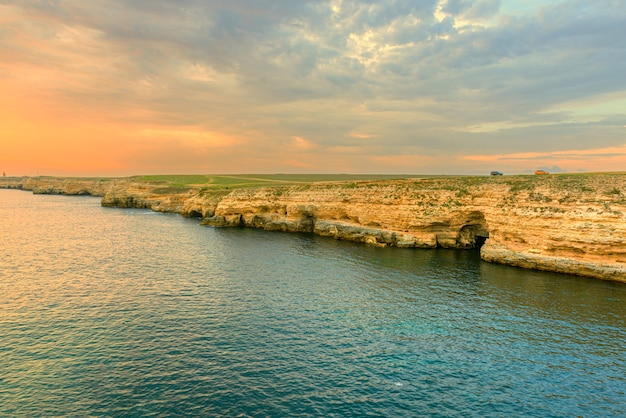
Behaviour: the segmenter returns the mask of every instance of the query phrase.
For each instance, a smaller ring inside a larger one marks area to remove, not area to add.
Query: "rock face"
[[[275,189],[243,189],[234,191],[219,202],[213,216],[204,220],[204,224],[216,226],[245,226],[284,231],[309,231],[323,236],[384,246],[427,248],[480,248],[483,260],[527,268],[546,270],[626,282],[626,176],[595,176],[589,179],[576,177],[555,180],[551,179],[521,178],[504,181],[485,180],[470,184],[449,179],[359,183],[351,185],[324,185]]]
[[[0,178],[0,188],[8,188],[21,189],[31,191],[35,194],[81,195],[103,196],[106,192],[117,179],[69,178],[43,177],[32,178],[28,177],[13,178],[9,177]]]
[[[102,201],[102,206],[108,207],[131,208],[140,208],[151,209],[156,212],[173,213],[182,213],[185,202],[191,198],[196,192],[190,189],[170,187],[158,183],[142,182],[127,180],[125,181],[118,181],[111,185],[111,186],[103,196]]]
[[[92,188],[69,181],[63,187],[49,183],[35,185],[26,181],[21,182],[24,189],[49,192],[68,190],[72,194],[86,193],[103,196],[102,204],[106,206],[138,207],[202,218],[202,223],[211,226],[240,226],[260,228],[271,231],[311,232],[323,236],[381,246],[393,246],[407,248],[480,248],[483,260],[526,268],[544,270],[626,282],[626,174],[595,174],[585,175],[438,178],[348,183],[325,183],[286,187],[244,188],[232,190],[171,189],[161,185],[122,179],[96,181]]]
[[[238,189],[221,199],[215,210],[215,215],[203,221],[205,225],[220,226],[247,226],[271,230],[305,232],[351,241],[390,246],[428,248],[442,247],[447,248],[474,248],[480,239],[489,237],[484,213],[473,208],[447,206],[444,210],[434,210],[442,196],[435,192],[430,195],[425,190],[416,197],[407,196],[401,189],[414,185],[406,182],[401,187],[397,181],[392,183],[366,183],[352,187],[337,185],[304,186],[285,189]],[[415,201],[426,202],[431,209],[418,210],[425,205]]]

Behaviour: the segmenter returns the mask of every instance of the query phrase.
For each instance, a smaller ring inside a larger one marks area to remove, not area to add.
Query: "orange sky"
[[[575,1],[487,2],[480,8],[440,0],[433,8],[404,10],[393,1],[366,4],[354,1],[302,2],[279,8],[261,8],[250,0],[169,7],[167,2],[96,0],[88,2],[68,1],[47,5],[29,1],[8,1],[0,5],[0,167],[8,175],[94,175],[109,176],[160,173],[272,173],[283,172],[453,174],[482,174],[496,169],[508,173],[526,173],[541,168],[556,172],[626,171],[626,52],[620,39],[626,37],[626,12],[594,4],[582,15]]]

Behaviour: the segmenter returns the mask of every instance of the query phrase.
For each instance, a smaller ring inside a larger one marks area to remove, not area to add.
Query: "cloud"
[[[292,147],[298,150],[307,151],[311,150],[316,146],[309,141],[301,137],[296,136],[292,138]]]
[[[626,80],[626,0],[594,2],[574,0],[521,2],[513,0],[431,0],[425,1],[285,0],[210,2],[198,0],[118,0],[66,1],[0,0],[0,87],[12,85],[12,90],[25,96],[35,92],[43,109],[63,108],[82,120],[118,126],[123,138],[153,156],[156,148],[188,155],[213,155],[221,141],[221,157],[235,164],[245,156],[253,166],[272,171],[276,160],[287,161],[285,147],[309,153],[309,160],[285,167],[301,166],[314,171],[334,171],[321,156],[332,152],[352,158],[349,166],[366,171],[391,170],[394,165],[380,156],[405,162],[422,156],[438,171],[469,169],[440,156],[455,155],[456,161],[471,162],[463,156],[554,152],[568,148],[586,155],[589,149],[619,147],[624,144]],[[142,132],[153,132],[153,148]]]
[[[448,14],[456,18],[466,19],[472,21],[481,21],[488,20],[498,12],[500,7],[501,0],[447,0],[441,7],[441,12]]]
[[[585,150],[571,149],[564,149],[548,152],[530,152],[507,154],[467,155],[460,159],[480,163],[487,163],[493,165],[509,167],[517,172],[530,172],[536,169],[542,169],[553,173],[564,172],[589,171],[623,171],[623,167],[626,162],[626,145],[618,147],[594,148]]]

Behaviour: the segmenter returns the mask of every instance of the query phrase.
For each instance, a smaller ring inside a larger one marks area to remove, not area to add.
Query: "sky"
[[[228,0],[0,0],[0,170],[7,175],[120,176],[143,174],[313,173],[484,174],[494,169],[509,174],[529,173],[541,168],[553,172],[626,171],[626,0]]]

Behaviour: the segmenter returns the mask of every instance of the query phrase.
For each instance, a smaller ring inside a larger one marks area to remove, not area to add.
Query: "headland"
[[[103,206],[126,208],[142,208],[200,218],[202,224],[217,227],[236,226],[260,228],[270,231],[304,232],[372,245],[406,248],[479,248],[483,260],[512,266],[584,276],[626,283],[626,173],[586,173],[578,174],[499,176],[450,176],[413,178],[398,176],[152,176],[117,178],[1,177],[0,188],[16,188],[40,194],[85,195],[101,196]]]

